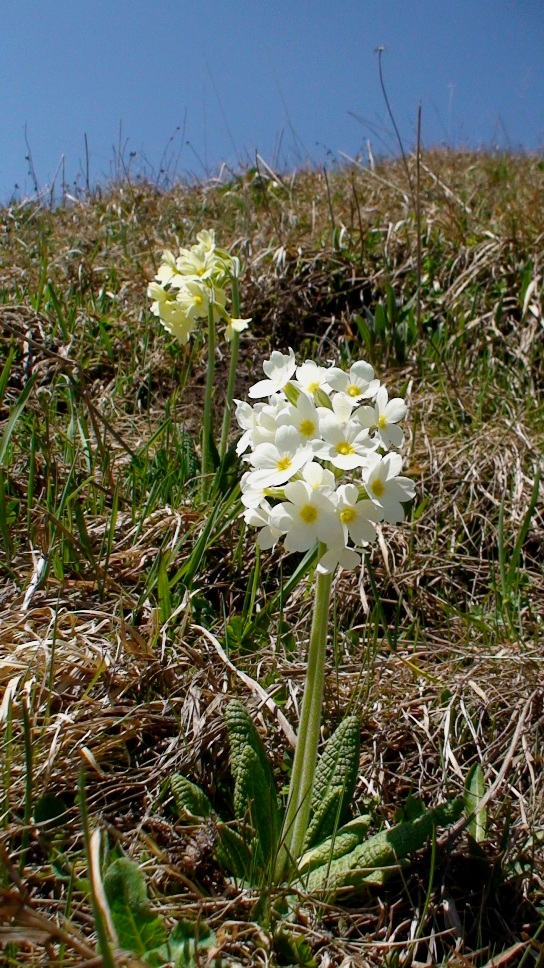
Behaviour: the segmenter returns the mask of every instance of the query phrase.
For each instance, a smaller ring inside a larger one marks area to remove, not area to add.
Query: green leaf
[[[344,798],[344,787],[336,786],[329,789],[319,804],[312,817],[308,828],[304,844],[304,851],[328,838],[336,831],[341,824],[341,817]]]
[[[422,847],[438,826],[446,826],[456,821],[463,811],[464,802],[461,798],[439,807],[430,810],[418,819],[402,823],[375,835],[348,853],[321,866],[312,870],[302,883],[303,887],[310,893],[326,891],[333,895],[344,889],[351,891],[362,887],[381,886],[392,873],[406,865],[410,854]]]
[[[355,320],[359,337],[368,353],[371,354],[374,347],[374,336],[366,321],[357,313]]]
[[[298,937],[293,934],[289,934],[282,926],[275,933],[273,941],[278,965],[294,966],[304,966],[304,968],[316,968],[317,964],[316,959],[312,956],[311,949],[307,941],[302,937]]]
[[[387,321],[383,305],[378,303],[375,309],[374,319],[376,336],[381,340],[384,341],[386,335]]]
[[[213,811],[212,805],[209,799],[203,791],[196,785],[180,774],[174,774],[170,779],[170,784],[177,812],[180,819],[207,819],[212,815]]]
[[[277,798],[276,786],[273,773],[268,759],[264,745],[252,721],[242,703],[237,700],[232,700],[228,705],[225,712],[226,721],[231,753],[231,769],[236,782],[241,765],[241,758],[246,746],[251,747],[261,766],[269,797],[273,794],[273,800]]]
[[[468,831],[477,843],[481,843],[486,838],[487,830],[487,811],[485,807],[481,808],[480,804],[485,794],[485,780],[480,763],[475,763],[470,769],[466,780],[464,801],[467,814],[474,814],[468,825]]]
[[[120,947],[143,957],[149,952],[163,944],[167,938],[167,931],[161,918],[153,913],[148,904],[145,878],[138,865],[127,858],[119,858],[108,867],[104,879],[104,887]]]
[[[261,868],[274,858],[278,842],[279,826],[279,815],[275,785],[271,788],[266,778],[259,759],[253,749],[248,744],[239,758],[234,795],[235,811],[238,818],[247,817],[253,830],[253,847],[252,851],[256,868]]]
[[[68,807],[63,799],[49,792],[47,792],[38,799],[34,807],[34,821],[36,825],[39,825],[42,831],[53,831],[65,822],[65,815],[68,811]]]
[[[357,782],[360,751],[360,725],[356,716],[348,716],[342,722],[327,742],[316,768],[311,808],[311,819],[305,844],[306,849],[321,841],[332,834],[336,827],[345,823],[349,817],[351,803]]]
[[[0,439],[0,464],[2,464],[6,455],[10,439],[13,432],[33,387],[36,377],[34,373],[26,383],[17,401],[12,408],[9,416],[4,426],[2,435]]]
[[[252,868],[252,852],[241,835],[226,824],[218,823],[219,840],[215,850],[216,857],[220,864],[224,867],[237,879],[243,881],[250,881]]]
[[[340,828],[330,837],[305,852],[297,865],[300,875],[322,866],[330,864],[330,862],[349,853],[366,840],[371,822],[371,815],[359,815]]]
[[[215,943],[216,937],[205,922],[201,921],[196,922],[184,919],[176,924],[166,942],[160,946],[148,952],[144,959],[151,968],[163,968],[164,964],[174,962],[177,968],[196,968],[203,964],[200,954]],[[212,962],[217,965],[223,963],[218,959]]]

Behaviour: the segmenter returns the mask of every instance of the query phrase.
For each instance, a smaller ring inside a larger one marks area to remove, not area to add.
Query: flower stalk
[[[240,335],[239,331],[235,330],[230,344],[231,354],[223,421],[219,453],[221,460],[225,457],[228,444],[228,439],[232,416],[234,392],[237,372],[237,365]],[[238,281],[237,275],[233,275],[232,280],[232,314],[233,318],[239,318],[240,314],[240,299]]]
[[[277,883],[283,880],[302,854],[308,827],[320,732],[323,695],[327,629],[332,580],[333,574],[317,571],[316,579],[314,606],[307,661],[307,672],[301,714],[286,811],[274,876]],[[324,554],[325,549],[321,544],[318,555]]]
[[[202,430],[201,457],[201,476],[202,496],[205,501],[209,495],[211,484],[211,476],[213,472],[212,446],[213,432],[213,416],[212,407],[214,383],[215,361],[215,324],[212,303],[208,309],[207,363],[207,371]]]

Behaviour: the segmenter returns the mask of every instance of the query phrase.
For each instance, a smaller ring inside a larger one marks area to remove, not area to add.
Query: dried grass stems
[[[217,933],[217,948],[232,964],[276,963],[269,932],[251,916],[256,897],[232,888],[213,860],[214,828],[182,826],[171,811],[165,781],[174,771],[189,775],[226,808],[229,774],[223,711],[229,696],[246,701],[265,738],[277,775],[290,754],[289,725],[297,727],[310,611],[304,582],[282,601],[280,557],[263,556],[257,603],[277,602],[267,627],[227,658],[224,625],[242,609],[255,564],[253,540],[228,516],[188,581],[161,587],[159,561],[170,579],[186,570],[205,522],[191,491],[190,436],[197,432],[205,368],[201,350],[173,347],[149,316],[143,297],[163,248],[187,243],[197,227],[212,227],[249,267],[242,283],[244,314],[253,316],[252,334],[243,344],[237,396],[259,375],[263,350],[292,345],[300,356],[361,357],[357,317],[387,301],[388,284],[402,310],[417,290],[415,216],[401,162],[365,167],[357,159],[340,171],[275,174],[265,165],[227,181],[160,192],[144,183],[115,185],[87,201],[48,210],[27,203],[0,211],[2,286],[0,346],[6,377],[0,408],[0,538],[0,697],[2,794],[0,944],[17,943],[17,963],[79,965],[97,963],[90,905],[77,879],[85,874],[76,780],[84,766],[91,821],[146,872],[153,906],[173,921],[183,915],[204,918]],[[408,470],[418,481],[417,507],[410,524],[393,534],[385,527],[357,587],[352,576],[337,577],[326,686],[325,736],[350,708],[361,717],[362,749],[357,805],[385,824],[411,795],[432,804],[461,791],[469,766],[480,761],[489,786],[502,780],[490,803],[487,840],[475,861],[462,831],[441,853],[427,900],[429,857],[424,855],[391,891],[336,908],[302,897],[292,932],[306,939],[320,966],[404,964],[484,964],[496,950],[531,951],[544,875],[540,829],[543,810],[541,648],[544,608],[542,500],[533,486],[543,451],[544,330],[542,308],[544,168],[539,156],[423,153],[421,166],[422,278],[418,281],[423,330],[398,361],[391,342],[375,346],[375,366],[408,401]],[[72,864],[71,901],[29,806],[29,767],[33,805],[46,791],[64,797],[68,810],[62,833],[63,862]],[[30,380],[28,400],[10,429],[10,416]],[[525,718],[515,750],[510,747],[523,709]],[[188,460],[181,483],[175,470]],[[281,565],[286,580],[295,564]]]

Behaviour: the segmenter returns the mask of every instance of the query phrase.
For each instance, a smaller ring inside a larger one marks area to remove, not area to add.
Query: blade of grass
[[[4,462],[11,437],[17,423],[27,402],[34,385],[36,378],[35,374],[32,374],[22,391],[8,418],[0,440],[0,464]]]
[[[82,768],[79,774],[78,790],[79,798],[79,806],[83,830],[84,845],[91,895],[91,901],[98,940],[104,968],[116,968],[115,960],[110,946],[108,929],[101,901],[103,890],[98,882],[99,876],[97,869],[97,863],[96,852],[93,857],[92,838],[87,805],[85,783],[85,775]]]

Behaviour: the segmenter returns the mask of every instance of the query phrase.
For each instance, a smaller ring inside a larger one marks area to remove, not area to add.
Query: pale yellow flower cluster
[[[163,259],[154,281],[149,284],[147,294],[152,301],[151,312],[159,317],[164,327],[185,346],[202,319],[208,320],[211,311],[214,324],[221,320],[226,324],[225,339],[231,341],[235,332],[242,332],[251,320],[232,318],[226,310],[227,298],[226,287],[231,279],[237,277],[239,272],[239,260],[216,247],[214,231],[203,230],[197,236],[197,243],[188,248],[180,248],[177,258],[169,249],[163,253]]]

